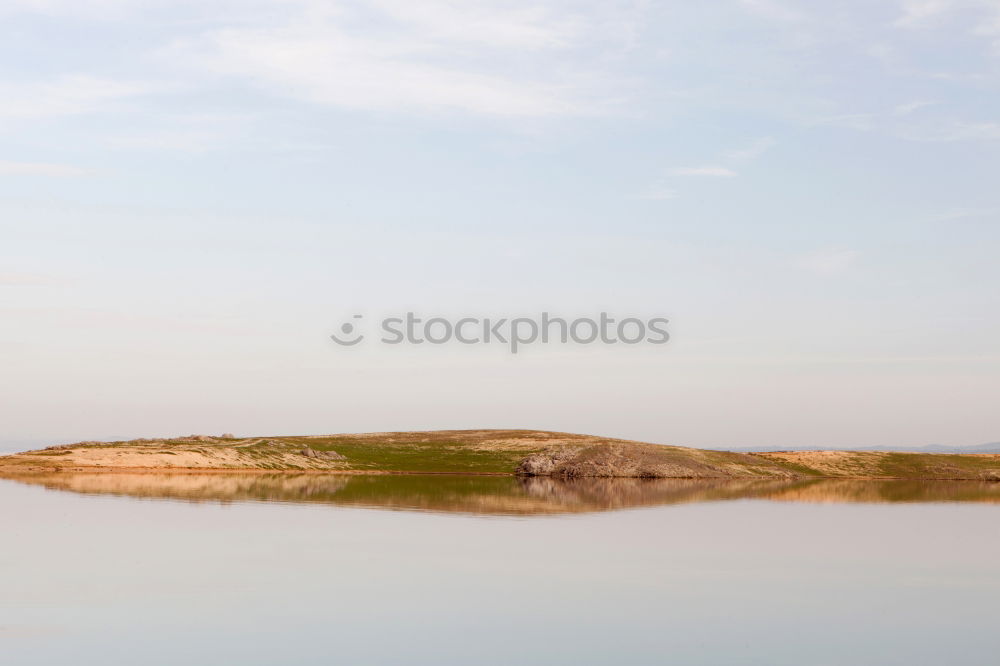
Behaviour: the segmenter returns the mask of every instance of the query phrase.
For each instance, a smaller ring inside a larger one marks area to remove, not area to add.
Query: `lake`
[[[1,481],[0,661],[12,664],[610,664],[994,664],[1000,657],[1000,484],[952,482],[743,482],[513,479],[508,477],[263,475],[145,475],[64,473]]]

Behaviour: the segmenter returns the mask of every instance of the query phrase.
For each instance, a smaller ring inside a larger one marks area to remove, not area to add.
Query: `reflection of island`
[[[1000,484],[991,482],[818,480],[691,480],[679,479],[514,477],[442,475],[360,475],[219,473],[215,474],[153,473],[60,472],[34,473],[10,477],[17,481],[60,491],[201,502],[248,502],[259,501],[327,504],[376,508],[502,515],[532,515],[603,511],[669,504],[746,499],[798,502],[977,502],[1000,503]]]

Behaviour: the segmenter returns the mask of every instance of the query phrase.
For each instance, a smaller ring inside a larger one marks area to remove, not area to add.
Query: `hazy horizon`
[[[846,450],[872,450],[930,452],[948,453],[969,450],[973,452],[986,448],[1000,452],[1000,442],[985,442],[976,444],[950,446],[933,443],[928,444],[888,446],[872,445],[865,447],[841,447]],[[0,438],[0,453],[14,453],[49,446],[69,444],[90,440],[83,440],[60,438],[35,438],[29,439],[5,440]],[[138,435],[132,434],[126,435],[107,435],[94,437],[92,441],[126,441],[132,439],[150,439],[179,437],[189,435],[201,435],[218,436],[224,433],[161,433]],[[732,446],[726,447],[707,444],[702,447],[711,450],[728,450],[738,452],[750,452],[788,449],[811,450],[821,450],[825,447],[803,445],[787,447],[749,446]],[[289,436],[293,435],[308,436],[347,434],[352,433],[226,433],[239,437],[254,436]],[[590,434],[602,437],[616,438],[616,435],[605,433],[569,433],[580,435]],[[685,442],[649,442],[660,444],[669,444],[677,446],[686,446]]]

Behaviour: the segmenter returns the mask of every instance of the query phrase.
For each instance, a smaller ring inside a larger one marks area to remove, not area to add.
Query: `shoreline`
[[[639,481],[671,480],[717,482],[722,481],[774,481],[777,477],[759,476],[572,476],[537,475],[496,472],[477,472],[390,470],[349,470],[240,468],[178,467],[52,467],[12,466],[6,469],[0,468],[0,479],[14,479],[20,476],[57,473],[61,474],[130,475],[142,474],[155,475],[261,475],[312,476],[410,476],[519,478],[517,479],[552,478],[560,480],[591,479],[627,479]],[[885,476],[804,475],[783,479],[791,481],[828,480],[868,481],[895,481],[1000,483],[1000,479],[963,477]]]

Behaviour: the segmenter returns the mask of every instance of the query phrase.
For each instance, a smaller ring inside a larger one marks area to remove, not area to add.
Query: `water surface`
[[[103,474],[104,480],[0,481],[0,661],[13,664],[514,664],[993,664],[1000,649],[996,625],[1000,616],[1000,513],[994,486],[816,483],[745,487],[692,483],[525,485],[509,478],[269,477],[212,477],[180,487],[146,475],[145,481]]]

